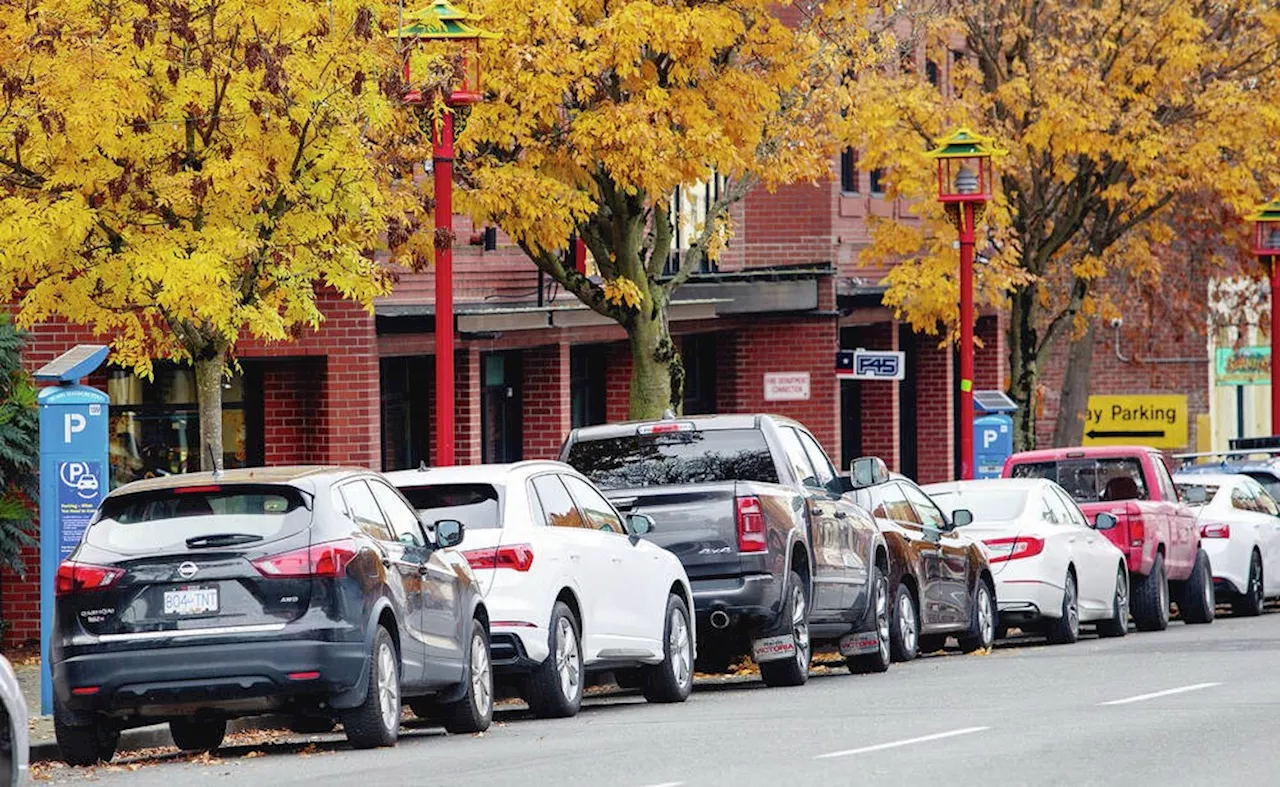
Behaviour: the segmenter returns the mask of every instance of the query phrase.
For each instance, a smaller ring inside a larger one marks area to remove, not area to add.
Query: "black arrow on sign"
[[[1167,433],[1163,430],[1108,431],[1090,430],[1085,434],[1091,438],[1163,438]]]

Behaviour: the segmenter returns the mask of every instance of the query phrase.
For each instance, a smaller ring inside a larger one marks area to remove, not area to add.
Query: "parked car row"
[[[499,691],[521,696],[538,718],[576,715],[586,686],[606,673],[652,702],[682,702],[691,695],[695,670],[717,673],[750,656],[770,687],[804,684],[815,647],[832,646],[855,674],[881,672],[955,639],[965,652],[989,648],[1010,627],[1043,632],[1053,643],[1075,642],[1083,622],[1109,637],[1127,634],[1130,609],[1140,630],[1167,626],[1171,594],[1186,622],[1212,621],[1215,587],[1245,608],[1280,588],[1266,567],[1280,549],[1280,512],[1253,480],[1203,476],[1179,485],[1212,490],[1182,498],[1158,455],[1146,449],[1025,453],[1010,458],[1002,480],[918,486],[874,457],[860,458],[841,474],[801,423],[769,415],[727,415],[589,427],[570,432],[559,460],[379,473],[354,468],[287,467],[172,476],[123,485],[106,496],[77,549],[57,570],[53,652],[55,731],[65,760],[76,765],[112,759],[121,729],[164,721],[183,750],[216,750],[232,718],[271,712],[288,715],[299,732],[330,731],[340,722],[354,747],[390,746],[397,739],[403,706],[455,733],[487,729]],[[1240,537],[1222,550],[1223,573],[1213,573],[1198,521],[1208,542]]]

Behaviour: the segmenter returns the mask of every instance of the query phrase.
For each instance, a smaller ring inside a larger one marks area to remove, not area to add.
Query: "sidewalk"
[[[12,665],[26,701],[29,714],[30,748],[30,762],[55,761],[61,758],[56,742],[52,716],[42,716],[39,712],[41,708],[40,687],[40,664],[33,662]],[[119,752],[174,746],[167,724],[159,724],[129,730],[122,732],[118,748]],[[228,727],[229,733],[257,730],[277,729],[283,727],[284,719],[274,716],[262,716],[235,720]]]

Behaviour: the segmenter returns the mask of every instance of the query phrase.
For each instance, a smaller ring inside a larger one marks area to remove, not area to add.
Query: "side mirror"
[[[652,532],[655,528],[655,522],[649,515],[640,513],[632,513],[627,515],[627,523],[630,534],[629,538],[633,545],[639,542],[642,537]]]
[[[855,490],[870,487],[886,482],[889,478],[889,471],[883,460],[878,457],[868,456],[858,458],[852,461],[850,467],[850,479]]]
[[[1193,485],[1187,487],[1183,496],[1186,503],[1194,504],[1201,504],[1207,502],[1207,491],[1204,486],[1197,485]]]
[[[967,509],[958,509],[952,512],[952,521],[953,529],[972,524],[974,519],[971,511]]]
[[[439,548],[450,548],[458,545],[463,541],[465,528],[461,521],[446,519],[436,521],[434,527]]]
[[[1112,514],[1105,512],[1101,512],[1096,516],[1094,525],[1095,529],[1102,531],[1114,528],[1118,523],[1117,518]]]

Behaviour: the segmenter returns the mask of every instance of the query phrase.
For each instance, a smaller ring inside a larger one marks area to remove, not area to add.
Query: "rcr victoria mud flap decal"
[[[839,643],[839,650],[842,656],[848,656],[862,654],[876,651],[879,646],[878,634],[874,631],[861,633],[849,634],[842,637]]]
[[[757,663],[785,659],[794,657],[796,650],[795,642],[791,633],[754,640],[752,644],[752,658]]]

